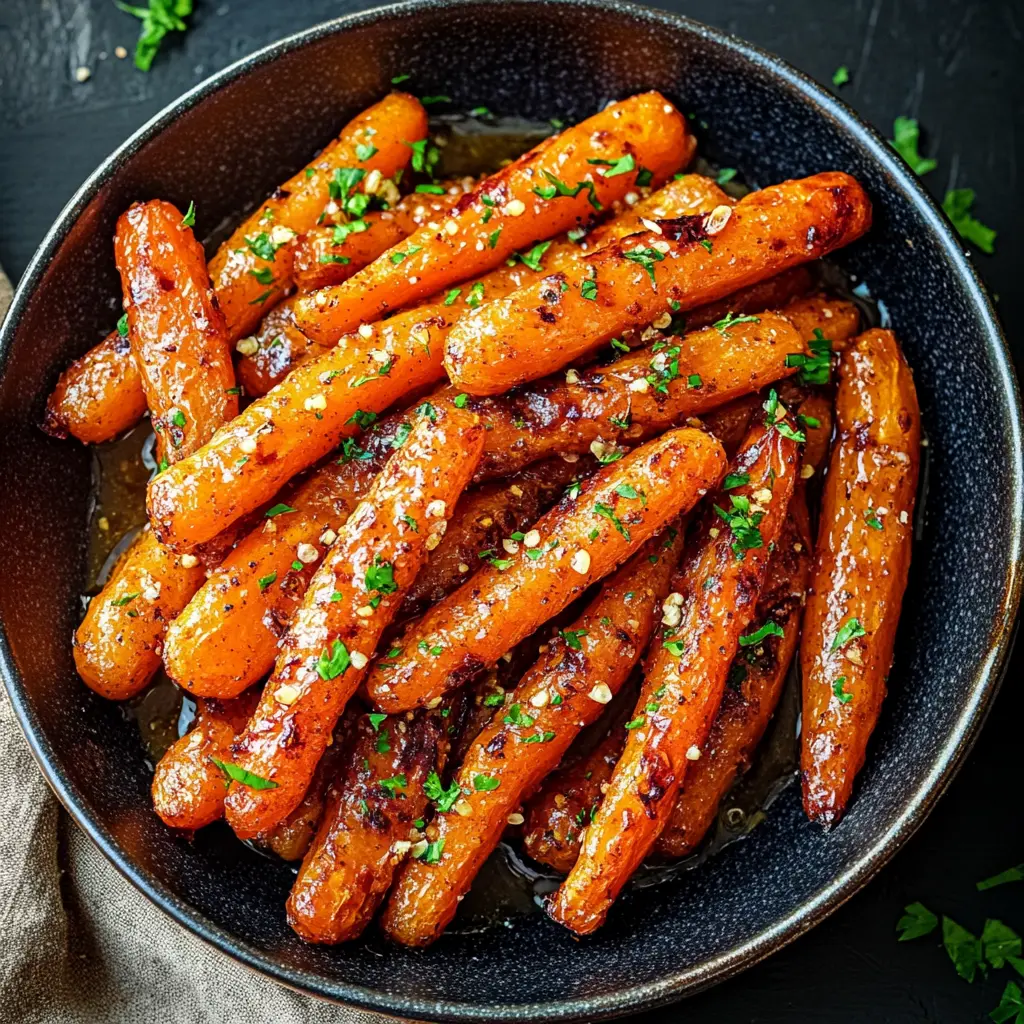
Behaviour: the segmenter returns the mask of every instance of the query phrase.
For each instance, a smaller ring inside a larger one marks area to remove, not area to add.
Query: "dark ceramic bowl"
[[[222,950],[289,986],[336,1000],[403,1016],[441,1020],[592,1019],[665,1003],[735,973],[807,930],[862,886],[918,827],[954,774],[978,733],[1006,663],[1020,586],[1022,475],[1020,410],[1007,352],[991,306],[950,227],[888,145],[831,95],[774,57],[688,20],[610,2],[461,2],[406,4],[340,19],[265,49],[194,89],[137,133],[91,177],[60,216],[26,274],[0,338],[0,467],[5,579],[0,591],[2,672],[18,715],[46,778],[75,819],[126,877],[163,910]],[[482,103],[499,112],[576,121],[611,99],[649,88],[662,89],[701,121],[702,147],[757,185],[839,168],[859,177],[875,201],[875,227],[867,238],[839,255],[838,262],[883,301],[914,368],[932,455],[925,517],[886,705],[850,814],[831,835],[807,824],[791,786],[750,838],[669,884],[627,893],[600,934],[581,943],[537,914],[443,941],[421,953],[385,947],[376,938],[336,948],[307,947],[286,927],[282,905],[292,876],[286,868],[248,855],[210,833],[191,844],[168,831],[150,811],[147,769],[134,726],[78,682],[69,639],[79,618],[90,480],[89,455],[82,447],[49,439],[36,426],[57,373],[113,323],[119,293],[110,244],[116,216],[133,200],[161,196],[183,206],[195,199],[205,223],[230,222],[292,172],[350,116],[388,90],[391,76],[408,72],[421,94],[448,94],[462,110]]]

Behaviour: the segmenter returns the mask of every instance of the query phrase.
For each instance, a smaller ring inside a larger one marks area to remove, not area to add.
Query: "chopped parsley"
[[[525,253],[515,253],[509,261],[510,265],[514,264],[516,260],[520,261],[530,269],[538,272],[542,270],[542,258],[548,249],[553,244],[551,240],[539,243]]]
[[[441,839],[427,843],[425,848],[419,853],[415,855],[417,859],[420,859],[429,864],[435,864],[440,861],[443,851],[445,843],[444,837]]]
[[[449,290],[447,293],[443,303],[446,306],[451,306],[458,298],[461,293],[462,288],[456,287]]]
[[[918,120],[901,116],[896,118],[893,125],[893,138],[889,142],[917,175],[923,175],[933,170],[937,165],[937,160],[922,157],[918,149],[920,132]]]
[[[685,647],[682,641],[674,640],[665,640],[663,642],[663,646],[671,654],[676,657],[680,657],[684,654]]]
[[[368,719],[375,733],[378,732],[381,724],[388,717],[386,713],[369,713]]]
[[[194,201],[190,201],[188,208],[180,223],[184,227],[193,227],[195,223],[195,216],[196,210]]]
[[[349,653],[345,645],[340,640],[335,639],[331,648],[322,650],[317,663],[317,672],[323,680],[328,681],[335,679],[344,673],[350,665]]]
[[[716,176],[716,183],[722,185],[727,183],[737,176],[737,168],[726,167],[721,169]]]
[[[629,153],[613,161],[606,160],[598,158],[590,158],[587,162],[594,165],[602,165],[606,168],[598,171],[603,177],[608,178],[628,173],[636,169],[636,165],[634,157]]]
[[[833,652],[840,649],[852,640],[866,635],[866,631],[862,626],[857,618],[853,617],[848,620],[840,629],[833,640],[830,649]]]
[[[117,599],[111,600],[110,604],[115,607],[124,607],[140,596],[141,592],[135,592]]]
[[[484,297],[484,285],[482,281],[477,281],[472,286],[465,300],[467,305],[471,308],[476,308],[482,304]]]
[[[211,757],[211,761],[219,767],[229,779],[255,790],[266,790],[278,787],[278,783],[259,776],[238,765]]]
[[[124,313],[119,319],[117,323],[117,331],[120,337],[127,337],[129,332],[128,317],[127,313]]]
[[[655,264],[665,259],[664,254],[651,247],[639,247],[623,254],[624,258],[638,264],[647,272],[652,284],[656,284],[655,271]]]
[[[728,491],[747,484],[750,478],[748,473],[729,473],[724,479],[722,485],[722,489]]]
[[[582,649],[580,638],[587,635],[587,630],[561,630],[560,634],[570,649],[578,651]]]
[[[258,579],[258,585],[261,592],[265,592],[267,588],[273,584],[277,579],[277,574],[276,571]]]
[[[400,773],[388,778],[379,780],[379,785],[389,793],[393,797],[398,795],[400,790],[404,789],[408,786],[406,774]]]
[[[719,518],[729,526],[734,538],[731,547],[737,559],[743,560],[746,550],[763,547],[763,539],[758,527],[765,514],[761,512],[751,512],[749,497],[730,495],[731,508],[727,511],[716,504],[714,509]]]
[[[519,703],[516,703],[511,705],[507,712],[503,718],[503,723],[513,725],[523,728],[528,728],[534,725],[534,718],[527,714],[524,714]]]
[[[975,884],[978,891],[982,891],[1012,882],[1024,881],[1024,863],[1022,863],[981,881]]]
[[[280,515],[290,513],[297,512],[296,508],[284,503],[277,503],[264,513],[265,518],[274,518]]]
[[[934,931],[938,924],[938,918],[920,902],[916,902],[904,907],[905,913],[899,920],[896,927],[899,932],[898,941],[909,941],[929,934]]]
[[[757,630],[753,633],[740,636],[739,641],[740,646],[744,647],[757,645],[770,636],[776,636],[780,637],[784,636],[784,632],[782,628],[774,622],[769,620]]]
[[[473,777],[473,785],[475,790],[484,792],[496,790],[500,785],[500,779],[495,777],[481,774],[478,774]]]
[[[580,181],[572,188],[548,171],[543,171],[544,176],[550,184],[546,186],[535,186],[532,191],[543,199],[550,200],[559,197],[567,197],[574,198],[583,190],[589,191],[588,200],[595,210],[600,211],[604,208],[596,196],[595,186],[592,181]]]
[[[974,190],[965,188],[948,190],[943,201],[942,208],[962,238],[975,245],[984,252],[991,255],[994,251],[994,241],[998,233],[983,224],[970,214],[975,198]]]
[[[728,328],[738,324],[747,323],[759,323],[761,318],[751,315],[738,315],[733,312],[729,312],[726,316],[711,326],[720,333],[723,338],[729,338]]]
[[[355,150],[355,154],[359,162],[365,162],[377,153],[378,149],[371,143],[356,144]]]
[[[611,521],[617,530],[627,541],[631,541],[631,537],[629,532],[617,515],[612,507],[602,503],[598,502],[594,504],[593,513]]]
[[[365,411],[358,408],[346,422],[346,425],[350,424],[354,424],[364,429],[372,425],[377,419],[377,414],[371,411]]]
[[[524,744],[539,743],[547,743],[554,739],[556,735],[554,731],[544,731],[541,733],[534,733],[527,737],[519,736],[519,742]]]
[[[182,18],[192,14],[193,0],[149,0],[148,7],[132,5],[115,0],[116,6],[121,10],[138,18],[142,22],[133,57],[135,66],[141,71],[148,72],[164,38],[171,31],[186,31],[188,27]]]
[[[246,244],[253,254],[259,258],[268,261],[274,261],[276,252],[279,247],[273,243],[269,235],[265,232],[261,232],[251,238],[245,238]]]
[[[832,689],[834,694],[842,704],[848,704],[853,698],[853,694],[844,691],[847,676],[840,676],[834,681]]]
[[[846,84],[850,81],[850,73],[847,65],[840,65],[835,71],[832,76],[832,83],[834,87],[839,88]]]
[[[431,769],[424,783],[424,792],[428,799],[434,802],[439,812],[446,813],[452,808],[461,795],[461,788],[455,780],[448,787],[444,786],[437,772]]]
[[[583,281],[580,287],[580,294],[582,298],[592,301],[596,301],[598,289],[597,281],[592,278]]]
[[[785,366],[799,368],[797,376],[798,382],[803,385],[821,385],[829,383],[833,348],[831,340],[825,338],[820,328],[814,328],[814,337],[806,343],[811,354],[791,353],[786,356]]]

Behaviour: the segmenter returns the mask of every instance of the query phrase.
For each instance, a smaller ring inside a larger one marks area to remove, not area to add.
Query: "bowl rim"
[[[739,945],[701,963],[675,971],[658,980],[603,995],[527,1004],[484,1005],[448,1000],[425,1000],[324,978],[314,971],[290,968],[244,942],[177,897],[167,886],[132,862],[93,813],[87,797],[64,775],[57,753],[43,735],[16,667],[4,625],[0,622],[0,672],[20,726],[45,779],[68,813],[121,875],[161,910],[190,932],[243,965],[301,993],[363,1009],[408,1018],[443,1021],[590,1020],[659,1007],[731,977],[798,938],[848,900],[881,869],[920,826],[959,769],[980,732],[1004,676],[1012,649],[1022,584],[1024,483],[1024,438],[1021,399],[1007,342],[982,282],[946,218],[913,173],[878,132],[835,95],[779,57],[736,36],[679,14],[647,8],[624,0],[404,0],[327,20],[260,48],[200,82],[159,111],[100,163],[63,207],[24,272],[0,330],[0,378],[4,374],[14,338],[23,315],[52,258],[88,204],[131,156],[161,133],[172,121],[228,84],[290,52],[337,34],[385,20],[403,21],[427,9],[469,9],[497,3],[516,8],[530,4],[611,12],[635,23],[669,26],[730,51],[789,87],[854,138],[911,203],[962,281],[984,330],[984,342],[994,361],[1004,408],[1011,422],[1012,475],[1011,522],[1001,621],[990,635],[987,653],[974,669],[969,699],[922,785],[904,801],[899,817],[869,851],[810,900]]]

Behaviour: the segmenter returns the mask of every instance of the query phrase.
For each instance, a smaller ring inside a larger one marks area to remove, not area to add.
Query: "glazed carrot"
[[[836,405],[837,437],[825,482],[812,585],[805,613],[801,654],[803,697],[801,756],[804,807],[809,818],[829,827],[837,823],[844,813],[871,734],[878,719],[892,659],[900,608],[909,570],[919,461],[920,418],[913,378],[892,332],[874,329],[863,334],[842,356]]]
[[[520,249],[588,221],[592,215],[631,191],[644,168],[660,184],[689,160],[695,145],[681,114],[660,94],[652,91],[612,105],[578,125],[548,139],[506,167],[485,179],[474,192],[462,199],[440,229],[425,225],[397,249],[385,254],[342,285],[320,291],[299,301],[296,315],[303,330],[320,343],[330,343],[348,331],[456,283],[494,268]]]
[[[65,370],[49,398],[42,428],[46,433],[59,438],[73,437],[85,443],[98,443],[112,439],[135,424],[145,413],[147,407],[140,374],[132,356],[127,336],[116,330]]]
[[[94,597],[74,637],[74,660],[80,676],[96,693],[111,700],[124,700],[141,691],[160,665],[164,633],[168,623],[176,617],[205,579],[204,571],[195,555],[175,555],[160,544],[147,527],[121,557],[100,593]]]
[[[717,480],[725,464],[720,444],[701,431],[683,428],[668,433],[615,462],[574,488],[525,535],[519,550],[502,551],[454,593],[436,605],[394,643],[401,651],[373,668],[367,683],[371,699],[383,710],[393,712],[428,704],[490,665],[522,639],[557,614],[591,584],[603,578],[676,515],[689,509]]]
[[[385,97],[352,120],[335,141],[324,148],[314,160],[287,181],[231,234],[210,262],[210,276],[234,339],[250,333],[267,310],[286,293],[292,282],[292,257],[296,237],[314,228],[323,214],[357,219],[365,208],[364,196],[389,195],[381,190],[386,180],[408,165],[413,153],[406,140],[420,140],[427,130],[427,115],[419,101],[409,94],[397,92]]]
[[[212,573],[167,631],[163,657],[167,674],[187,691],[209,697],[231,698],[261,678],[272,668],[278,652],[278,642],[301,603],[310,582],[331,543],[381,468],[381,463],[355,459],[343,464],[331,461],[298,488],[286,491],[254,530],[244,537]]]
[[[532,859],[562,874],[567,874],[575,863],[584,830],[595,815],[605,789],[624,747],[628,733],[624,726],[631,716],[633,700],[605,728],[605,735],[591,751],[565,765],[549,776],[525,808],[523,847]]]
[[[374,260],[382,253],[406,237],[397,222],[382,212],[365,215],[358,223],[366,226],[363,231],[352,232],[350,224],[314,227],[300,237],[295,244],[292,273],[296,286],[303,292],[341,283]]]
[[[452,383],[472,394],[494,394],[549,373],[596,349],[624,330],[719,299],[730,292],[826,254],[860,237],[871,224],[871,205],[861,186],[845,173],[831,172],[770,187],[747,196],[733,207],[724,205],[704,216],[665,221],[651,230],[628,237],[580,259],[576,264],[462,317],[446,340],[445,365]]]
[[[329,554],[322,562],[284,639],[274,670],[246,733],[236,744],[236,764],[264,788],[233,782],[225,804],[229,825],[244,839],[274,826],[290,813],[302,798],[339,715],[363,678],[368,659],[426,558],[431,537],[443,533],[447,515],[470,477],[483,443],[483,428],[474,415],[451,409],[435,423],[423,416],[341,529]]]
[[[343,438],[358,432],[358,413],[378,413],[411,391],[435,380],[440,369],[438,346],[431,339],[439,318],[424,309],[398,315],[384,324],[365,327],[364,336],[352,335],[351,344],[338,345],[316,360],[299,367],[264,397],[257,400],[216,434],[204,448],[155,477],[148,488],[149,517],[162,540],[173,547],[191,548],[222,532],[229,524],[272,498],[289,479],[328,453]]]
[[[730,467],[730,473],[699,527],[691,547],[673,581],[673,593],[667,597],[663,631],[655,641],[645,667],[645,678],[627,743],[593,822],[588,826],[578,860],[548,907],[550,916],[580,935],[596,930],[625,883],[652,848],[669,817],[689,762],[698,758],[721,701],[729,668],[741,637],[752,618],[771,549],[779,537],[797,473],[797,443],[787,435],[793,430],[789,420],[776,421],[777,399],[770,404],[767,419],[773,426],[756,425]],[[746,482],[737,486],[736,475],[746,476]]]
[[[203,250],[184,221],[181,212],[169,203],[156,200],[132,205],[119,219],[115,236],[115,259],[122,283],[132,353],[141,378],[157,440],[157,456],[162,466],[181,460],[206,443],[220,425],[238,414],[238,400],[225,323],[210,286]]]
[[[438,184],[439,193],[411,193],[399,201],[393,209],[368,214],[357,220],[338,225],[325,225],[313,227],[300,237],[295,246],[293,272],[296,285],[303,292],[322,287],[341,283],[420,227],[432,220],[440,220],[475,183],[469,178],[460,181]]]
[[[669,182],[659,190],[616,213],[612,219],[596,226],[583,237],[565,237],[543,244],[495,268],[476,280],[442,292],[430,298],[426,305],[440,305],[436,312],[450,324],[465,311],[477,307],[483,302],[499,298],[538,278],[540,274],[573,262],[578,256],[640,229],[645,218],[683,216],[697,211],[706,212],[729,199],[710,179],[695,175],[685,175]],[[263,395],[296,366],[322,355],[329,346],[314,342],[295,325],[295,298],[283,303],[268,315],[253,339],[245,339],[238,345],[245,355],[239,365],[239,376],[248,394]],[[415,207],[408,218],[430,217],[437,202],[426,208]],[[780,291],[777,287],[771,292],[763,288],[767,298],[778,297]],[[441,346],[446,329],[438,331],[436,343]]]
[[[359,722],[356,741],[329,795],[328,808],[317,835],[304,860],[286,904],[289,924],[307,942],[336,943],[357,937],[365,929],[389,888],[396,870],[414,846],[422,857],[428,849],[414,823],[425,814],[431,782],[439,783],[450,744],[447,729],[451,706],[392,719],[376,714],[365,716]]]
[[[405,945],[424,946],[436,940],[454,916],[459,903],[521,804],[556,766],[582,728],[595,721],[632,672],[653,633],[670,580],[683,547],[682,535],[675,530],[653,537],[609,579],[583,613],[550,644],[548,650],[524,677],[471,747],[453,781],[460,803],[435,816],[426,834],[437,850],[437,857],[407,862],[389,901],[382,923],[389,937]]]
[[[502,476],[546,455],[588,451],[595,443],[607,448],[648,438],[672,426],[799,371],[793,356],[803,358],[815,327],[830,331],[828,336],[837,346],[856,332],[859,319],[854,305],[838,300],[803,299],[787,306],[781,314],[765,313],[721,320],[717,325],[678,337],[663,337],[656,344],[659,350],[638,350],[604,366],[542,381],[507,396],[467,400],[467,407],[476,410],[489,426],[485,451],[478,473],[480,477]]]
[[[195,722],[192,729],[172,744],[157,764],[151,787],[154,810],[169,827],[195,831],[222,817],[228,779],[215,761],[231,761],[231,747],[237,734],[241,732],[256,706],[259,696],[258,690],[253,689],[234,699],[225,701],[199,699],[196,704]]]

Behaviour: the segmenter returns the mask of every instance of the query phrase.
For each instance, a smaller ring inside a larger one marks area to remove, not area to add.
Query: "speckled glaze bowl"
[[[1007,351],[990,304],[948,224],[885,142],[830,94],[774,57],[688,20],[617,3],[438,0],[371,11],[326,24],[258,52],[197,87],[149,123],[97,170],[62,213],[28,269],[0,337],[0,510],[5,552],[0,604],[2,671],[15,708],[44,774],[68,810],[124,875],[164,911],[220,949],[287,985],[342,1002],[406,1017],[452,1020],[595,1019],[665,1003],[743,969],[813,926],[874,874],[922,822],[977,736],[1006,664],[1020,587],[1022,459],[1019,405]],[[307,947],[284,924],[283,901],[293,876],[286,867],[248,855],[214,827],[190,843],[167,830],[149,809],[149,774],[135,730],[119,710],[88,691],[75,676],[69,639],[80,614],[91,457],[82,447],[49,439],[36,426],[58,372],[111,326],[119,293],[110,244],[116,216],[133,200],[160,196],[184,206],[195,200],[207,224],[232,221],[293,171],[350,116],[380,96],[399,73],[409,73],[419,93],[451,95],[455,109],[485,104],[494,111],[573,122],[614,98],[657,87],[697,115],[702,149],[759,185],[837,168],[858,176],[876,203],[875,229],[837,259],[884,303],[915,371],[932,456],[924,528],[916,554],[886,706],[850,814],[831,835],[807,824],[791,786],[749,838],[671,883],[626,893],[602,932],[582,943],[538,914],[444,940],[422,952],[387,947],[376,937],[337,948]]]

